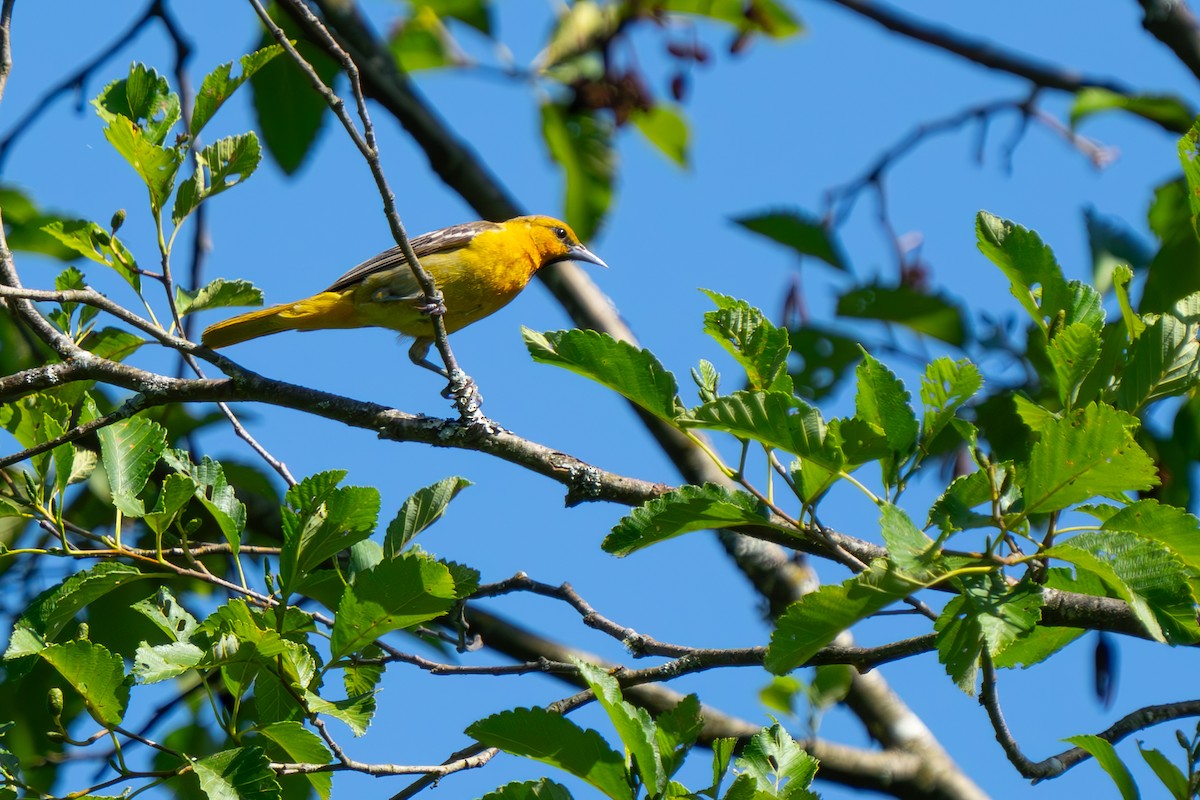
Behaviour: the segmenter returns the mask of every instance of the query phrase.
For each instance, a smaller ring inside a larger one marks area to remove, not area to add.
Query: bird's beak
[[[570,247],[563,259],[591,263],[607,269],[608,265],[601,259],[581,244]]]

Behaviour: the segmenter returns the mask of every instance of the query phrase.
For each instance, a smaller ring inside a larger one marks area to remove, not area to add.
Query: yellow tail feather
[[[240,315],[208,327],[202,332],[202,342],[205,346],[216,349],[263,336],[284,331],[355,327],[362,324],[354,319],[354,305],[349,293],[325,292],[294,303],[278,305]]]

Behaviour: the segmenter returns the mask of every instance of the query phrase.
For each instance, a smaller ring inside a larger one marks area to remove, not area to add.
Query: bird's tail
[[[239,315],[206,328],[202,334],[202,343],[209,348],[216,349],[267,335],[290,330],[308,330],[328,328],[353,327],[353,304],[344,302],[345,298],[342,293],[326,292],[294,303],[278,305]]]

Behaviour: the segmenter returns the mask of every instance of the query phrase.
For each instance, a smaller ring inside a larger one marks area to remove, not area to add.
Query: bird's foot
[[[444,397],[451,399],[462,421],[471,426],[481,425],[490,429],[498,429],[498,427],[484,416],[482,409],[483,398],[474,380],[460,370],[453,370],[451,374],[449,383],[442,393]]]

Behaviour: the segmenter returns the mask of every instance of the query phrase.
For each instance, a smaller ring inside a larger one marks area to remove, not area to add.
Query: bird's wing
[[[418,259],[433,254],[458,249],[467,245],[478,233],[499,228],[499,223],[479,221],[456,225],[421,235],[411,239],[410,244]],[[349,289],[371,275],[407,265],[407,260],[398,246],[384,251],[352,268],[324,291],[337,292]]]

